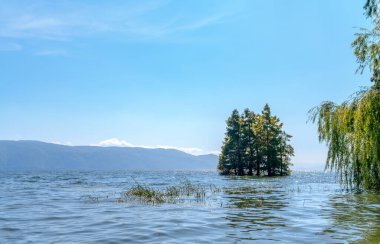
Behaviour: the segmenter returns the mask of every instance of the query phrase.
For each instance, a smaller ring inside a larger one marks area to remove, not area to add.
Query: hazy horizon
[[[2,142],[29,142],[63,146],[74,147],[85,147],[108,148],[124,148],[147,149],[157,149],[172,150],[176,150],[188,154],[195,156],[209,156],[207,155],[219,156],[219,153],[200,153],[196,150],[192,148],[192,151],[187,148],[183,149],[184,148],[179,148],[167,146],[146,146],[142,145],[122,144],[124,143],[118,144],[111,140],[111,141],[108,140],[97,144],[85,145],[77,145],[67,144],[56,142],[47,142],[35,140],[0,140],[0,146]],[[325,170],[324,163],[319,162],[317,163],[310,163],[306,165],[300,165],[296,164],[291,166],[291,169],[297,171],[324,171],[329,172],[329,170]],[[37,154],[42,150],[49,155],[49,154],[43,147],[33,147],[38,150],[33,152]],[[217,157],[212,167],[208,169],[217,171],[216,167],[216,163]],[[26,163],[29,160],[25,160],[22,164]],[[9,153],[6,149],[2,151]],[[54,161],[47,161],[50,163],[54,163]],[[8,163],[13,163],[11,159]],[[176,170],[176,168],[172,168],[172,170]]]

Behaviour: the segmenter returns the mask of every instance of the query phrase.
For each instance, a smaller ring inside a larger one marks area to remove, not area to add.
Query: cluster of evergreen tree
[[[236,108],[227,120],[227,130],[219,159],[218,169],[221,174],[228,175],[232,174],[239,175],[254,175],[259,176],[263,175],[274,176],[281,175],[281,176],[290,174],[289,166],[291,165],[290,160],[294,153],[294,149],[289,143],[291,136],[286,133],[282,130],[283,125],[277,117],[271,115],[270,107],[266,103],[261,114],[256,114],[247,108],[241,116]]]

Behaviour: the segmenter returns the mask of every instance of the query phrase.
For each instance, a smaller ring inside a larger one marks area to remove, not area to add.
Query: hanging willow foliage
[[[335,169],[342,183],[348,186],[355,186],[359,188],[374,189],[380,189],[380,90],[373,88],[361,91],[357,93],[349,100],[339,105],[329,102],[325,102],[310,111],[310,119],[318,124],[319,141],[327,143],[328,149],[326,168]]]
[[[310,119],[318,124],[319,141],[327,143],[328,151],[326,169],[336,170],[342,182],[348,186],[369,189],[376,189],[380,190],[380,0],[366,0],[364,7],[367,17],[375,24],[371,30],[362,29],[362,33],[357,33],[356,38],[352,44],[357,61],[359,65],[358,71],[362,73],[367,67],[372,74],[371,80],[373,84],[371,88],[363,90],[357,93],[349,100],[338,106],[332,102],[325,102],[310,111]]]

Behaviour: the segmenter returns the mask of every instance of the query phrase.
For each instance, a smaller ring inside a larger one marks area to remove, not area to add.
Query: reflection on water
[[[351,236],[351,241],[370,241],[376,243],[380,243],[380,195],[373,193],[359,193],[357,194],[354,193],[350,194],[337,195],[330,198],[329,201],[330,208],[322,209],[322,213],[333,220],[332,224],[323,231],[330,234],[334,238],[343,240]]]
[[[148,171],[120,172],[70,172],[36,173],[0,173],[0,243],[51,242],[65,243],[72,242],[102,243],[107,242],[163,242],[167,243],[194,242],[231,242],[256,240],[260,243],[276,241],[282,243],[343,243],[347,242],[380,243],[380,195],[375,193],[356,193],[343,190],[335,181],[333,175],[320,173],[294,173],[291,177],[270,178],[230,177],[220,176],[214,172],[185,172]],[[156,206],[118,201],[121,195],[137,182],[158,190],[177,184],[185,179],[195,184],[214,185],[224,190],[208,193],[205,201],[199,202],[184,198],[176,204],[164,204]]]
[[[288,204],[284,187],[281,186],[267,180],[265,184],[261,184],[261,182],[256,179],[245,179],[245,182],[238,182],[233,185],[238,185],[230,188],[226,188],[224,192],[227,200],[227,206],[230,208],[227,212],[226,218],[229,222],[228,226],[236,230],[232,233],[228,233],[229,237],[236,239],[251,240],[274,240],[268,234],[275,231],[281,232],[286,226],[286,219],[280,213]]]
[[[226,219],[230,221],[228,225],[234,229],[230,236],[237,239],[250,240],[292,242],[303,242],[307,243],[324,241],[325,242],[349,242],[380,243],[380,194],[368,192],[358,193],[342,189],[335,183],[331,175],[304,173],[298,173],[291,177],[272,179],[246,179],[239,181],[231,188],[226,188],[224,192],[231,208],[227,213]],[[326,183],[322,182],[325,176]]]

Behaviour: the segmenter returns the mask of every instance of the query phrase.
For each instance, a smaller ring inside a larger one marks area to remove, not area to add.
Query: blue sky
[[[368,22],[363,15],[363,1],[329,0],[247,0],[121,1],[36,1],[0,0],[0,138],[13,140],[28,139],[79,145],[111,145],[116,144],[155,147],[176,147],[196,154],[219,151],[224,136],[226,119],[234,108],[241,110],[247,107],[260,112],[265,103],[269,103],[273,111],[285,124],[286,131],[292,135],[296,154],[294,161],[296,168],[322,168],[326,152],[325,146],[319,144],[315,126],[307,123],[307,110],[325,100],[342,101],[362,86],[369,85],[368,75],[355,75],[356,64],[350,44],[358,27],[368,27]]]

